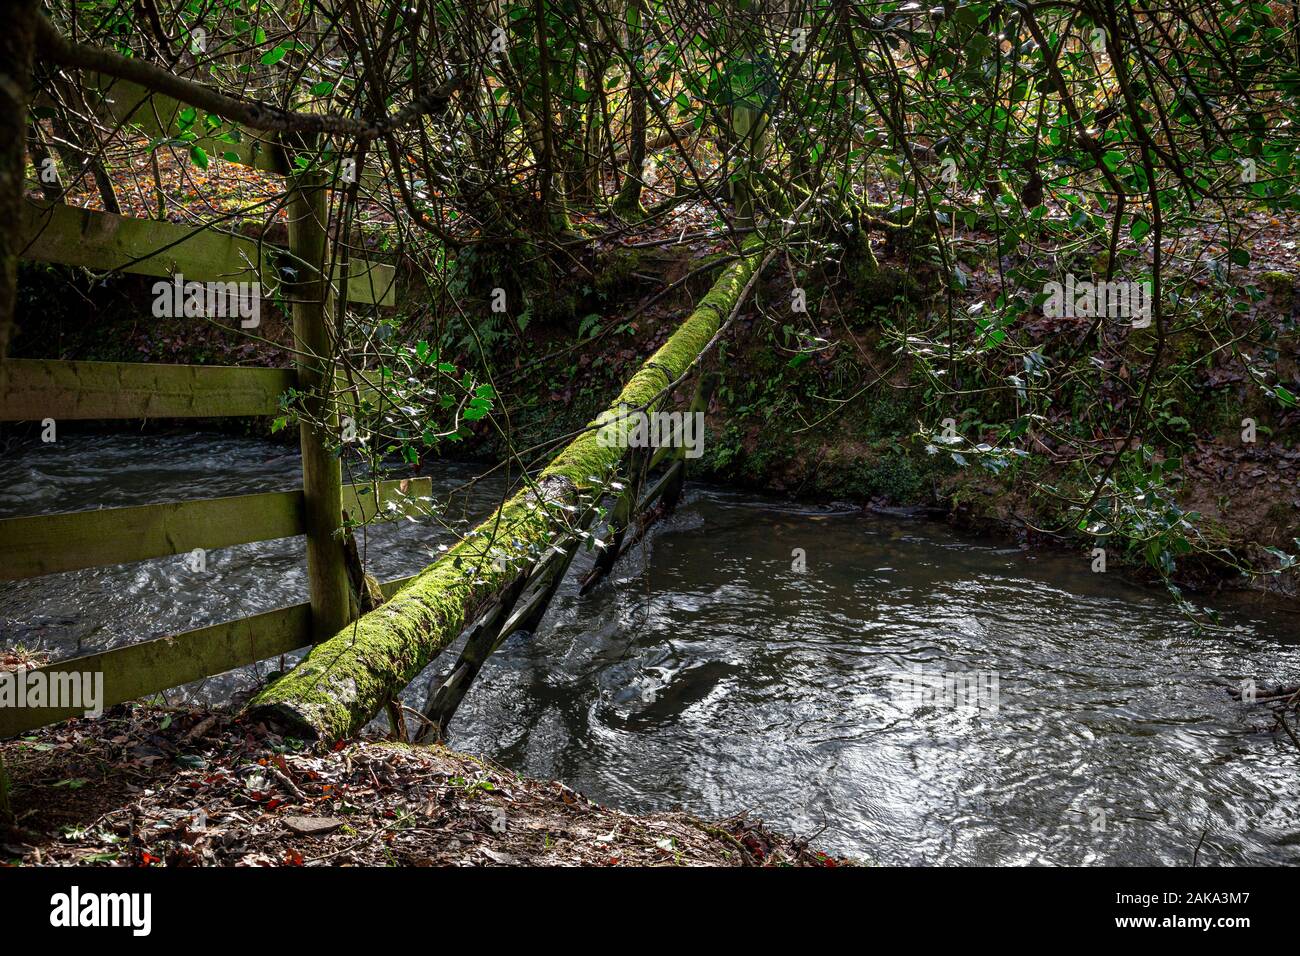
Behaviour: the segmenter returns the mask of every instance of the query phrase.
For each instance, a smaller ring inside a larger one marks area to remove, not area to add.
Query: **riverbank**
[[[314,749],[223,713],[131,705],[113,708],[98,720],[74,720],[0,743],[0,756],[10,772],[16,827],[0,829],[0,865],[97,866],[837,866],[849,863],[812,849],[805,841],[777,833],[745,815],[709,822],[683,812],[632,814],[601,806],[559,782],[529,779],[482,759],[445,748],[360,740]]]
[[[794,279],[773,271],[704,367],[717,376],[701,458],[690,463],[694,478],[807,501],[834,501],[933,512],[966,531],[1071,551],[1089,565],[1104,548],[1109,570],[1205,593],[1227,588],[1262,590],[1293,601],[1300,597],[1300,562],[1286,566],[1300,547],[1300,409],[1260,390],[1258,368],[1270,367],[1280,382],[1300,382],[1294,282],[1300,259],[1284,240],[1295,223],[1259,221],[1260,253],[1236,281],[1252,293],[1237,310],[1209,283],[1199,289],[1197,320],[1171,328],[1158,365],[1171,384],[1155,399],[1139,439],[1076,428],[1098,404],[1121,403],[1128,383],[1142,378],[1151,344],[1149,331],[1117,332],[1098,347],[1099,380],[1069,378],[1055,387],[1049,410],[1017,436],[1006,431],[1021,407],[1006,382],[1024,371],[993,349],[938,398],[907,335],[916,322],[946,308],[933,268],[920,256],[882,246],[878,271],[831,265],[807,284],[822,290],[807,315],[785,321]],[[512,320],[497,314],[447,325],[412,294],[399,295],[398,324],[457,364],[485,366],[509,420],[463,423],[459,440],[434,453],[498,463],[516,449],[538,449],[586,426],[646,356],[663,342],[713,277],[706,263],[726,247],[718,237],[661,246],[629,237],[594,244],[560,284],[567,293]],[[43,321],[20,331],[14,355],[110,361],[288,366],[291,336],[286,318],[268,307],[257,341],[193,319],[142,319],[137,304],[145,299],[148,279],[123,274],[95,281],[72,270],[24,263],[21,290],[30,309],[44,308]],[[956,247],[968,282],[952,308],[976,316],[996,293],[997,265],[990,236],[973,231]],[[1060,339],[1085,335],[1087,320],[1048,318],[1036,307],[1004,332],[1046,355]],[[1126,447],[1090,522],[1079,520],[1079,505],[1091,498],[1102,460]],[[267,435],[270,421],[220,422],[222,428]],[[1260,341],[1255,351],[1219,349],[1214,343],[1223,337]],[[683,406],[692,397],[684,387],[674,399]],[[81,295],[54,294],[72,284]]]

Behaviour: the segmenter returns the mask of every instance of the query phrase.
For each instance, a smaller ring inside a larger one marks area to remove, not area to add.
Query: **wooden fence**
[[[279,413],[281,395],[293,387],[302,390],[310,417],[336,427],[324,395],[330,346],[328,328],[337,283],[322,276],[328,256],[327,192],[334,184],[320,172],[295,172],[289,183],[289,241],[287,249],[217,229],[122,217],[50,202],[29,203],[23,220],[25,259],[202,282],[259,282],[263,296],[291,290],[297,367],[293,370],[11,358],[0,366],[0,422],[266,416]],[[104,706],[134,699],[292,651],[338,633],[352,614],[343,543],[344,511],[357,524],[383,509],[405,511],[431,491],[429,479],[343,486],[339,462],[319,428],[301,424],[303,489],[0,520],[0,580],[11,580],[305,534],[310,601],[37,668],[47,677],[65,673],[103,673]],[[169,133],[184,105],[125,83],[104,84],[97,108],[101,120],[156,137]],[[232,140],[218,138],[218,128],[208,151],[267,172],[290,176],[284,150],[261,135],[236,130]],[[394,302],[394,268],[353,259],[347,269],[346,301],[385,306]],[[72,708],[0,707],[0,739],[76,714]],[[407,579],[385,583],[385,594],[394,593]]]

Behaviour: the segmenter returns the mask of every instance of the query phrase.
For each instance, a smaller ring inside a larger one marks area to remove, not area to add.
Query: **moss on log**
[[[655,407],[658,393],[688,370],[734,307],[759,260],[753,252],[733,262],[671,337],[644,363],[604,414],[566,447],[545,467],[534,487],[518,493],[388,601],[314,648],[297,667],[256,696],[248,705],[251,712],[299,736],[329,740],[355,735],[517,577],[562,528],[564,510],[616,468],[627,450],[599,444],[596,428],[616,416],[620,404],[632,408]]]

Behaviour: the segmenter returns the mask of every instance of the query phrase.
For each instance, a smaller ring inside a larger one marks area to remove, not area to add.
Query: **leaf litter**
[[[13,781],[14,827],[0,830],[0,865],[217,866],[507,866],[511,865],[604,866],[837,866],[849,863],[811,848],[807,841],[774,832],[746,813],[711,823],[683,812],[629,813],[602,806],[561,783],[524,777],[486,760],[444,748],[365,739],[311,747],[226,713],[120,704],[98,719],[74,719],[0,744]]]

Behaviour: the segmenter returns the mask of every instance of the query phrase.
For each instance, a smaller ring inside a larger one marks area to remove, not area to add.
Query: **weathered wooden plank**
[[[395,306],[396,290],[395,268],[389,264],[371,262],[354,258],[349,261],[348,270],[348,302],[363,304],[374,304],[387,307]]]
[[[108,509],[10,518],[0,521],[0,536],[6,543],[0,555],[0,580],[14,580],[84,568],[121,564],[169,555],[185,554],[195,549],[213,549],[302,533],[300,493],[291,491]]]
[[[11,359],[4,362],[4,374],[0,376],[0,421],[131,419],[268,416],[279,412],[279,396],[297,384],[293,370],[240,367],[96,362],[29,359]]]
[[[272,244],[211,228],[198,228],[176,223],[125,217],[58,203],[26,202],[23,208],[22,235],[23,258],[97,269],[169,278],[182,274],[186,281],[259,282],[263,296],[273,295],[282,284],[281,267],[296,269],[300,275],[308,266],[294,260],[286,250]],[[392,306],[395,301],[394,266],[355,259],[348,266],[348,301]],[[142,313],[151,315],[151,303],[142,303]]]
[[[298,649],[309,643],[309,608],[305,603],[281,608],[244,618],[55,663],[36,669],[46,680],[57,674],[102,675],[102,707],[111,706]],[[0,707],[0,739],[86,712],[84,707]]]
[[[189,281],[260,281],[267,295],[278,287],[280,279],[270,258],[277,247],[265,245],[260,248],[256,240],[215,229],[195,228],[172,222],[131,218],[58,203],[29,202],[24,205],[22,227],[24,258],[92,268],[170,278],[179,272]],[[142,311],[148,312],[148,303],[142,303]]]
[[[0,519],[0,580],[15,580],[78,569],[118,564],[285,537],[305,534],[303,491],[295,490],[107,509]],[[344,486],[343,506],[357,523],[386,512],[389,501],[396,505],[398,513],[414,509],[413,498],[430,495],[430,478]]]
[[[51,664],[35,669],[47,679],[60,674],[102,674],[103,707],[134,700],[177,686],[291,652],[310,644],[310,605],[305,602],[246,617]],[[39,708],[0,706],[0,739],[84,713],[86,708]],[[414,578],[410,576],[383,583],[380,588],[388,598]]]

